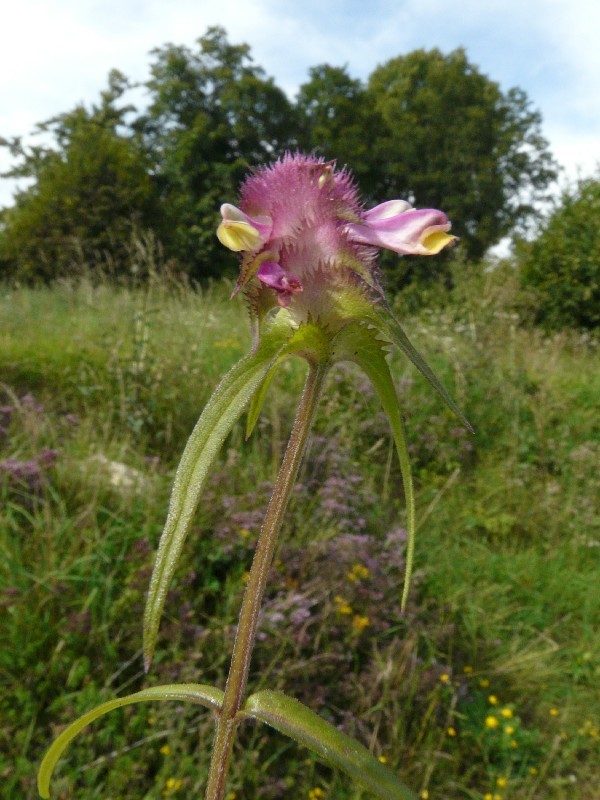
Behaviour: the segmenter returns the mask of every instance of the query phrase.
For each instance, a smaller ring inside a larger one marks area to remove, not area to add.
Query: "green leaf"
[[[416,800],[415,794],[402,783],[392,771],[381,763],[363,746],[324,720],[298,701],[279,692],[265,690],[254,694],[248,698],[240,715],[262,721],[315,752],[326,761],[342,770],[354,780],[385,800]]]
[[[147,702],[159,700],[189,701],[217,711],[221,708],[223,697],[223,691],[209,685],[194,684],[176,684],[152,687],[127,696],[109,701],[98,706],[78,719],[66,728],[56,739],[43,758],[38,774],[38,790],[41,798],[50,798],[50,781],[56,765],[70,742],[88,725],[102,716],[115,709],[141,702]]]
[[[162,534],[150,584],[144,618],[144,664],[148,671],[154,652],[160,619],[168,590],[204,484],[212,464],[229,432],[282,349],[294,332],[287,315],[278,315],[274,322],[264,331],[258,349],[238,362],[222,380],[205,407],[188,441],[176,473],[166,523]]]
[[[405,578],[400,608],[405,609],[413,569],[416,525],[415,518],[415,506],[412,474],[402,418],[397,395],[386,358],[387,353],[384,348],[387,343],[377,339],[378,332],[361,323],[351,323],[344,328],[335,339],[334,346],[336,360],[350,360],[356,362],[363,370],[375,388],[390,423],[399,459],[407,508],[408,530]]]
[[[474,429],[449,394],[425,359],[414,346],[400,324],[389,309],[384,307],[369,313],[369,319],[379,330],[385,336],[398,347],[399,347],[439,394],[442,399],[462,423],[471,433],[475,433]]]

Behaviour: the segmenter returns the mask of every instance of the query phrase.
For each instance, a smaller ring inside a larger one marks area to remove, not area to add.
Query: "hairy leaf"
[[[277,730],[309,748],[329,763],[339,768],[354,780],[373,792],[376,796],[385,800],[416,800],[414,793],[404,785],[390,769],[386,767],[363,746],[324,720],[311,710],[294,699],[280,692],[265,690],[251,695],[246,702],[240,716],[253,718],[266,723]]]
[[[188,441],[176,473],[167,519],[161,538],[150,584],[144,619],[144,664],[148,671],[154,652],[160,619],[168,590],[204,484],[211,466],[225,439],[282,348],[293,333],[288,317],[280,316],[264,331],[258,350],[239,361],[222,380],[204,409]]]
[[[399,459],[407,508],[408,534],[405,578],[400,608],[405,609],[413,568],[415,537],[415,507],[412,475],[408,451],[398,399],[386,358],[385,343],[376,338],[379,332],[363,324],[353,323],[342,330],[336,339],[334,345],[337,359],[345,358],[354,361],[361,367],[372,383],[378,395],[390,423]]]
[[[152,687],[127,696],[109,701],[98,706],[78,719],[70,725],[58,736],[45,755],[39,769],[38,778],[38,790],[41,798],[50,798],[50,780],[56,765],[70,742],[88,725],[97,719],[115,709],[137,703],[164,700],[189,701],[216,710],[221,708],[223,697],[223,691],[209,685],[194,684],[176,684]]]
[[[414,346],[400,324],[393,315],[389,309],[381,308],[379,310],[371,313],[369,321],[373,323],[383,335],[400,348],[439,394],[442,399],[462,423],[471,433],[475,433],[472,426],[458,407],[430,366],[422,355]]]

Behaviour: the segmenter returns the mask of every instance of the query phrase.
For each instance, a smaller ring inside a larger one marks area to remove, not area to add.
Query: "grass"
[[[286,525],[253,664],[252,685],[285,689],[367,744],[425,798],[529,800],[596,798],[599,726],[598,569],[598,472],[597,401],[600,391],[596,343],[589,337],[567,332],[548,337],[521,324],[510,274],[501,270],[460,281],[450,300],[415,313],[405,324],[476,426],[476,438],[463,432],[411,366],[394,356],[394,372],[403,401],[416,479],[419,521],[416,577],[406,615],[398,613],[404,534],[399,469],[391,453],[389,431],[367,381],[352,368],[338,367],[330,380]],[[244,579],[261,517],[285,442],[305,371],[300,361],[286,363],[251,441],[244,443],[241,425],[230,435],[200,509],[168,602],[156,662],[148,679],[141,673],[141,615],[152,560],[164,518],[174,468],[188,432],[218,379],[250,346],[242,304],[226,301],[231,286],[217,284],[202,293],[154,280],[143,289],[66,282],[48,289],[3,288],[0,294],[0,498],[0,635],[1,725],[0,774],[7,799],[35,798],[35,772],[43,751],[60,728],[99,702],[153,683],[195,680],[223,685]],[[77,739],[56,773],[55,797],[129,799],[201,796],[213,726],[207,713],[167,705],[116,712]],[[241,731],[230,791],[241,797],[366,799],[366,794],[272,731],[250,724]]]

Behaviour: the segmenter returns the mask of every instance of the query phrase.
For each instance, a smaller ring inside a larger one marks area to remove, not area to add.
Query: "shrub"
[[[533,291],[533,305],[535,320],[549,328],[575,327],[586,328],[596,328],[600,323],[600,172],[598,177],[581,180],[574,189],[564,193],[558,206],[549,219],[540,236],[531,244],[523,248],[521,255],[521,280],[523,287]]]

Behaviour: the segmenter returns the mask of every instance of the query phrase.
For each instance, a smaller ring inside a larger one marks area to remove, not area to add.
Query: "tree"
[[[600,176],[579,181],[574,189],[564,192],[560,202],[545,224],[540,234],[532,243],[520,245],[521,278],[523,286],[533,292],[533,307],[536,321],[549,328],[558,328],[569,326],[592,329],[600,326],[600,228],[598,224],[600,217]]]
[[[371,196],[379,182],[380,165],[372,156],[372,139],[380,127],[372,97],[362,82],[350,77],[345,67],[334,67],[324,64],[310,69],[310,80],[301,86],[296,101],[301,127],[300,140],[301,148],[335,160],[341,166],[346,165],[351,168],[366,196]]]
[[[51,135],[54,141],[51,146],[24,147],[19,138],[8,144],[18,163],[8,174],[13,177],[33,178],[33,185],[18,193],[14,207],[3,211],[0,244],[0,265],[5,274],[15,274],[24,279],[49,279],[71,272],[74,262],[86,261],[92,266],[102,259],[118,266],[125,261],[133,226],[153,223],[152,186],[144,156],[136,140],[122,131],[130,106],[117,107],[117,103],[128,87],[126,79],[116,71],[109,76],[109,88],[102,94],[101,103],[89,111],[82,106],[39,125],[38,132]]]
[[[540,131],[541,115],[532,108],[523,90],[513,88],[506,93],[468,61],[464,50],[458,49],[446,56],[436,49],[431,51],[420,50],[392,59],[375,70],[369,80],[368,89],[382,124],[373,137],[371,145],[374,160],[385,165],[376,188],[381,199],[400,197],[412,200],[419,206],[441,207],[453,219],[454,230],[461,238],[461,247],[468,257],[477,259],[492,245],[531,217],[549,184],[556,178],[556,167]]]
[[[235,198],[241,180],[248,168],[268,162],[296,144],[293,108],[283,92],[252,63],[248,45],[230,45],[222,28],[214,27],[198,40],[198,51],[170,44],[154,51],[150,80],[147,84],[151,98],[148,112],[135,123],[136,130],[140,131],[153,166],[153,172],[164,213],[163,228],[159,232],[167,249],[196,279],[221,274],[227,265],[234,269],[235,259],[223,252],[214,234],[220,205]]]

